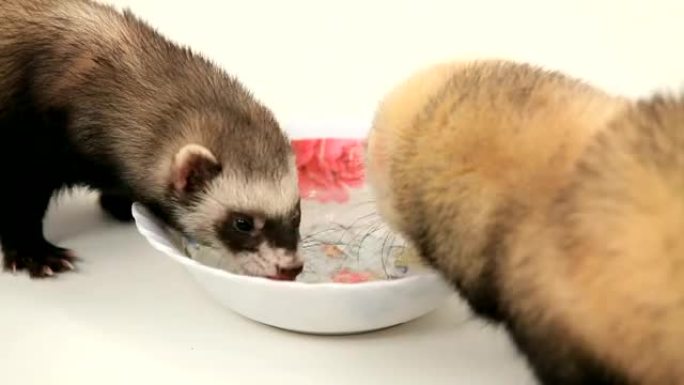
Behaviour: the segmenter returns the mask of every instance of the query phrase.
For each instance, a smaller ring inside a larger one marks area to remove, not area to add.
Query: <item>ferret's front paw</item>
[[[15,273],[19,271],[27,270],[31,278],[44,278],[53,276],[58,273],[74,270],[76,258],[73,252],[70,250],[58,247],[47,242],[40,247],[18,248],[4,248],[4,255],[3,266],[5,271],[9,271]]]

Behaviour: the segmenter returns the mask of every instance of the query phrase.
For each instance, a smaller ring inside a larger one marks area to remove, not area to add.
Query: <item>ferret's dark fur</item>
[[[519,63],[485,60],[436,66],[416,74],[387,95],[379,107],[368,144],[369,177],[376,193],[381,215],[416,248],[419,253],[454,284],[476,313],[491,321],[503,323],[543,384],[556,385],[603,384],[684,384],[684,245],[681,235],[684,225],[684,99],[661,97],[636,102],[607,94],[562,74]]]
[[[295,254],[298,240],[299,209],[293,158],[288,140],[270,111],[255,100],[239,82],[205,59],[169,41],[127,11],[122,14],[112,8],[86,0],[4,0],[0,2],[0,168],[4,183],[0,191],[0,234],[6,269],[27,270],[36,278],[73,268],[73,253],[46,241],[41,224],[50,198],[57,190],[71,186],[87,186],[101,191],[101,206],[119,220],[130,220],[131,201],[142,202],[173,227],[206,243],[219,244],[236,255],[260,253],[268,248],[280,250],[280,258],[296,269]],[[270,268],[253,274],[274,275],[282,274]],[[242,219],[241,231],[236,229],[237,217]]]

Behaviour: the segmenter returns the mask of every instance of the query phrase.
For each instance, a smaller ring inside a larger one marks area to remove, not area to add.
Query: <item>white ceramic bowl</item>
[[[346,334],[363,332],[386,328],[407,322],[422,316],[440,306],[451,291],[439,275],[429,270],[419,274],[391,280],[383,280],[358,283],[337,283],[331,282],[311,283],[269,280],[265,278],[238,275],[205,265],[187,257],[174,240],[171,232],[142,205],[137,203],[132,206],[137,229],[153,247],[184,267],[202,288],[219,303],[231,310],[252,320],[275,327],[297,332],[315,334]]]

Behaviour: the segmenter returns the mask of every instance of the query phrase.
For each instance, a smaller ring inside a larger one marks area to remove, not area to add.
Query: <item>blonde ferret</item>
[[[684,224],[684,101],[660,96],[637,102],[609,94],[563,74],[520,63],[498,60],[443,63],[417,73],[392,90],[380,103],[368,141],[368,171],[380,214],[390,227],[405,237],[421,256],[450,280],[476,313],[492,321],[504,323],[542,384],[684,384],[684,257],[684,242],[678,239]]]

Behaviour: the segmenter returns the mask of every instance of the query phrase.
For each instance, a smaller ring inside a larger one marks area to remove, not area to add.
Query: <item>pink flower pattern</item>
[[[293,140],[292,144],[296,157],[298,172],[300,193],[303,199],[313,199],[323,203],[333,202],[342,203],[349,199],[348,189],[361,187],[365,179],[365,174],[363,157],[364,151],[364,141],[355,139],[307,139],[303,140]]]
[[[373,279],[373,275],[371,273],[363,271],[354,271],[346,269],[341,269],[337,274],[333,276],[333,282],[340,283],[360,283],[369,281]]]

